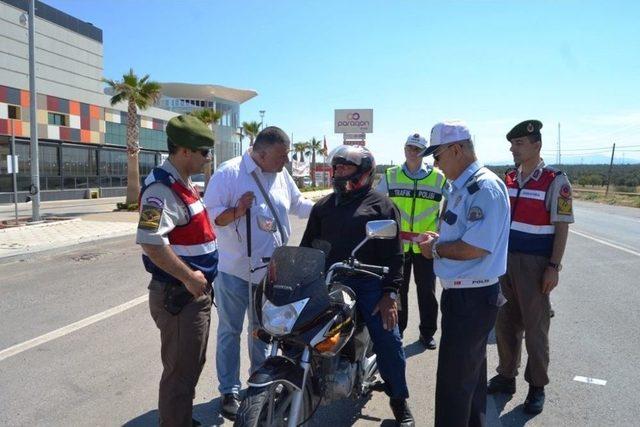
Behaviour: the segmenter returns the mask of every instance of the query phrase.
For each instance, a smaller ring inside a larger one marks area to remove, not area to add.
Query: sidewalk
[[[63,216],[72,217],[71,219],[11,228],[0,229],[0,260],[11,257],[28,254],[110,238],[131,235],[132,239],[136,230],[138,218],[138,212],[114,212],[116,201],[121,201],[120,197],[111,199],[98,199],[92,204],[87,201],[71,201],[57,202],[56,211],[56,216]],[[304,193],[306,197],[316,200],[332,191],[330,189]],[[7,211],[13,209],[13,205],[1,205],[0,211]],[[64,212],[64,205],[68,206],[71,212]],[[101,205],[99,209],[95,209],[95,205]],[[78,210],[80,204],[84,208]]]

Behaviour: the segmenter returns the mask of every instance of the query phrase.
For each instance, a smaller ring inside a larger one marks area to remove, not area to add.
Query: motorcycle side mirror
[[[397,224],[395,220],[378,220],[367,222],[366,227],[366,234],[369,239],[394,239],[397,235]]]
[[[397,235],[397,224],[395,220],[376,220],[367,222],[366,227],[366,238],[358,244],[351,253],[351,257],[354,257],[356,252],[369,240],[374,239],[394,239]]]

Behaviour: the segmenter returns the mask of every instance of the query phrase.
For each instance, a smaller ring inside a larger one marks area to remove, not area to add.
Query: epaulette
[[[477,180],[474,179],[470,184],[466,187],[469,193],[469,194],[473,194],[478,191],[480,190]]]

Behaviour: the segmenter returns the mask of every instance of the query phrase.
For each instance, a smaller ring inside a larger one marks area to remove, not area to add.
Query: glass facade
[[[127,183],[127,154],[124,148],[112,148],[91,146],[75,144],[55,143],[40,141],[39,148],[40,186],[41,190],[77,189],[107,187],[125,187]],[[18,191],[28,191],[31,183],[30,168],[30,151],[28,142],[21,140],[16,140],[16,153],[19,157],[17,180]],[[7,173],[7,157],[10,153],[10,141],[8,137],[0,136],[0,192],[13,192],[13,186],[12,175]],[[160,156],[155,152],[141,151],[139,157],[141,182],[160,161]]]
[[[139,128],[139,140],[142,148],[152,150],[165,151],[167,150],[166,135],[164,131],[144,128]],[[126,147],[126,124],[107,122],[105,124],[105,144]]]
[[[88,147],[62,145],[62,167],[63,189],[91,188],[98,186],[97,165],[97,149]]]

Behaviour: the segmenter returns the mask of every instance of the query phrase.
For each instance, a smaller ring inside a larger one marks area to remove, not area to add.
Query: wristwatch
[[[559,272],[562,270],[562,264],[558,263],[548,262],[548,266],[554,269]]]
[[[392,291],[387,293],[390,299],[393,299],[391,300],[396,301],[398,299],[398,295],[397,293]]]
[[[442,257],[438,254],[437,249],[437,239],[432,245],[432,258],[435,259],[439,259]]]

